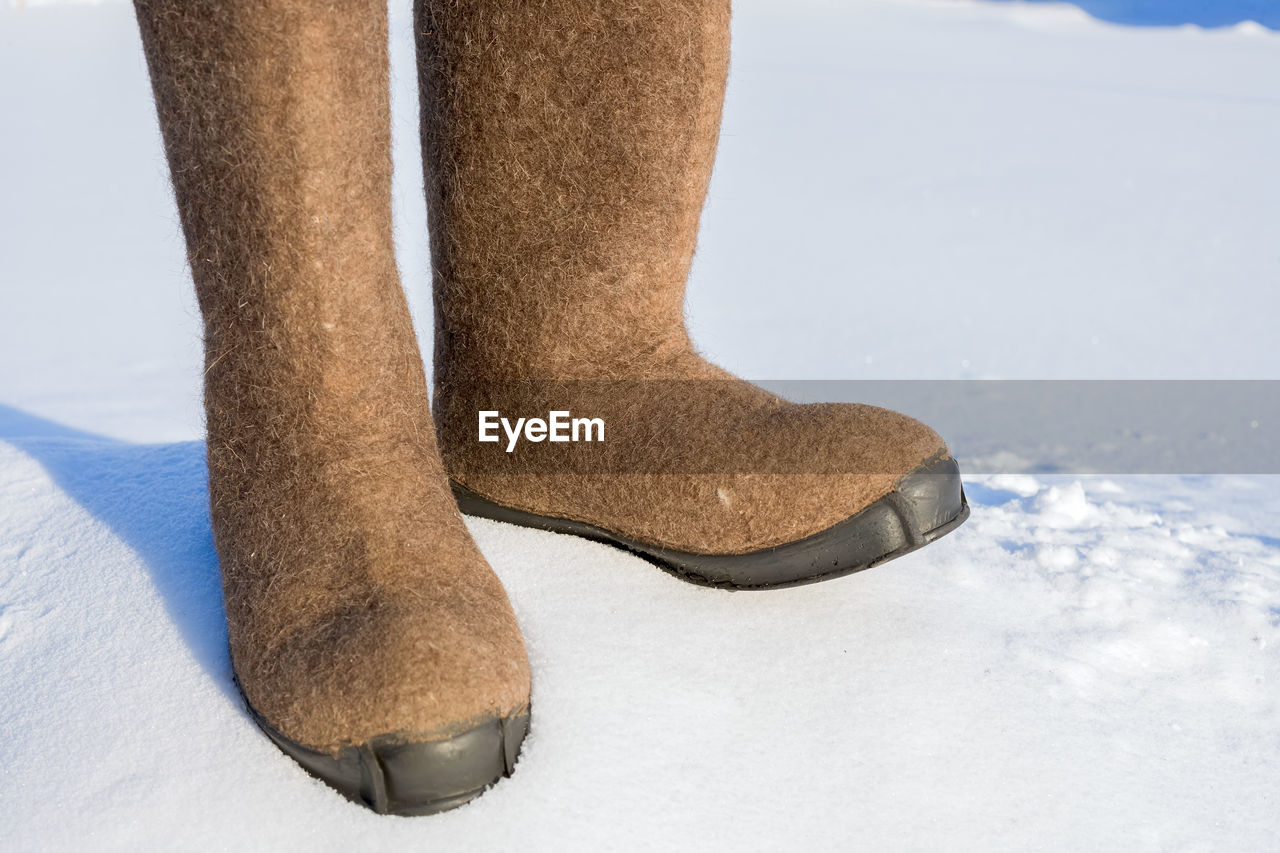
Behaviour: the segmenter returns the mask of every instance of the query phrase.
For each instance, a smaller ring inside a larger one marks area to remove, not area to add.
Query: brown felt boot
[[[233,667],[254,719],[286,753],[344,794],[381,812],[419,815],[459,805],[511,771],[527,722],[530,676],[521,634],[503,588],[471,540],[448,488],[432,429],[421,361],[395,267],[391,234],[388,70],[385,5],[377,0],[223,0],[138,0],[136,6],[204,324],[209,475],[214,533],[222,571]]]
[[[445,461],[464,512],[583,535],[632,549],[696,581],[749,588],[793,584],[855,571],[923,545],[957,526],[968,515],[957,470],[943,441],[930,429],[900,414],[860,405],[795,406],[725,373],[694,352],[683,322],[683,296],[719,129],[729,47],[729,0],[553,0],[547,3],[417,0],[417,21],[424,156],[435,278],[435,415]],[[605,442],[553,444],[540,427],[509,454],[503,429],[497,442],[480,441],[480,413],[548,420],[549,409],[604,421]]]

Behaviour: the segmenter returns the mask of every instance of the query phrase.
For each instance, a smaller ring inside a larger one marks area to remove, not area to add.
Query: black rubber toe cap
[[[450,736],[418,743],[389,735],[376,737],[361,745],[344,746],[334,755],[303,746],[279,732],[249,705],[250,715],[276,745],[309,772],[350,799],[379,813],[409,816],[432,814],[459,806],[476,797],[504,776],[510,776],[529,725],[528,711],[505,717],[491,717]]]

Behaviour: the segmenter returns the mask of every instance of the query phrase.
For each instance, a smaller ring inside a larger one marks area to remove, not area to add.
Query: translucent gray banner
[[[470,385],[436,397],[436,417],[454,466],[468,471],[523,474],[892,474],[902,462],[876,449],[911,436],[892,419],[818,407],[791,408],[736,381],[557,381]],[[778,380],[756,384],[793,403],[865,403],[905,413],[937,430],[968,473],[1165,474],[1280,474],[1280,381],[1228,380],[1154,381],[1030,380],[882,381]],[[518,421],[552,420],[565,417],[560,429],[548,421],[519,433]],[[570,418],[581,421],[584,440],[574,440]],[[586,427],[591,418],[600,419],[599,438]],[[510,439],[498,416],[515,423]]]

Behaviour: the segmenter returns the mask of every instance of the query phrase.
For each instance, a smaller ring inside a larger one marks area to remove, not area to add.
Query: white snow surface
[[[1280,840],[1280,477],[970,477],[971,521],[941,543],[874,570],[829,583],[769,593],[730,593],[689,586],[639,560],[586,541],[474,519],[470,527],[513,599],[534,664],[534,724],[514,776],[462,809],[430,818],[383,818],[347,803],[276,750],[247,718],[233,685],[207,512],[199,405],[199,328],[134,24],[127,4],[0,10],[0,582],[0,847],[7,849],[850,850],[949,849],[1277,850]],[[751,378],[1278,378],[1280,159],[1280,35],[1262,25],[1151,27],[1105,23],[1063,4],[738,2],[725,130],[688,304],[696,340],[717,361]],[[399,260],[421,334],[430,335],[426,237],[416,153],[411,34],[403,8],[392,17]]]

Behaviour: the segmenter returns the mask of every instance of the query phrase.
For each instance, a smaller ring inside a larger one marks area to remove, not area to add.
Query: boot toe
[[[343,605],[304,621],[286,641],[270,644],[233,636],[233,658],[239,687],[253,719],[269,738],[307,771],[353,801],[384,814],[411,815],[429,814],[462,805],[511,772],[529,724],[530,676],[521,636],[499,583],[491,574],[480,573],[469,582],[440,582],[428,587],[358,585]]]

